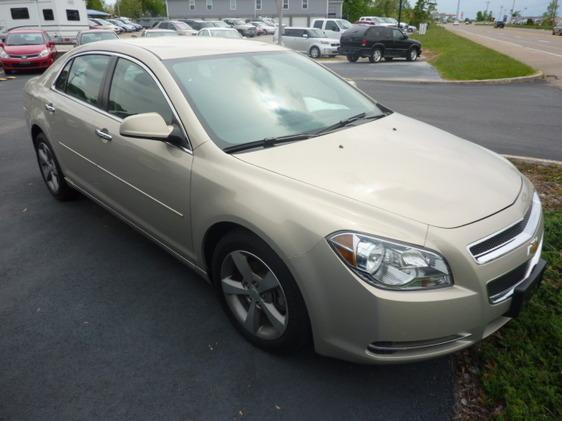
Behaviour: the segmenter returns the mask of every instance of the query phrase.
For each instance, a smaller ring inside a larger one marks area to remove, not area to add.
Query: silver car
[[[283,32],[282,41],[285,46],[294,50],[307,53],[311,58],[318,58],[324,56],[328,56],[335,57],[340,44],[338,40],[331,38],[327,38],[324,34],[324,32],[318,29],[302,27],[286,27]]]
[[[312,341],[319,354],[365,363],[394,363],[438,357],[468,347],[498,330],[518,314],[541,279],[546,264],[541,257],[543,222],[541,203],[532,183],[503,157],[429,125],[393,112],[309,58],[277,45],[251,41],[194,37],[188,48],[180,36],[166,40],[145,38],[100,42],[76,48],[55,62],[44,74],[27,82],[24,100],[26,119],[42,176],[53,198],[69,201],[79,191],[109,210],[206,278],[217,289],[217,295],[233,325],[252,343],[266,350],[293,351]]]
[[[552,33],[553,35],[557,35],[562,36],[562,22],[553,27]]]

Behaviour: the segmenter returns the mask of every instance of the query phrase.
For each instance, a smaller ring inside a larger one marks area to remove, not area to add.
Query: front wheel
[[[359,57],[355,55],[347,55],[346,57],[348,61],[349,62],[353,62],[351,63],[357,62],[357,61]]]
[[[231,321],[240,333],[253,344],[265,350],[286,352],[300,349],[310,338],[308,317],[303,299],[297,285],[288,269],[281,259],[263,240],[244,230],[236,230],[226,235],[219,243],[214,252],[212,262],[212,279],[217,286],[220,300]]]
[[[309,53],[310,57],[315,59],[320,57],[321,55],[320,49],[318,47],[314,46],[310,48]]]
[[[416,61],[418,57],[418,51],[416,48],[413,48],[409,51],[407,59],[409,61]]]
[[[383,54],[381,49],[380,48],[377,48],[373,49],[369,57],[369,62],[372,63],[379,63],[383,58]]]

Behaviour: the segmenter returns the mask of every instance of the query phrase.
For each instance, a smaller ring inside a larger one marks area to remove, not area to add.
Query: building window
[[[195,0],[189,0],[189,8],[190,10],[194,10],[196,9]]]
[[[289,0],[283,0],[283,9],[289,9]]]
[[[79,11],[77,10],[72,10],[68,9],[66,10],[67,20],[70,21],[79,21],[80,19]]]
[[[302,9],[308,9],[308,0],[302,0]]]
[[[44,20],[46,21],[50,21],[54,20],[54,14],[52,9],[43,9],[42,11]]]
[[[206,0],[206,5],[208,10],[212,10],[213,8],[213,0]]]
[[[28,8],[24,7],[26,8],[11,8],[10,10],[12,19],[16,20],[21,19],[29,19],[29,13]]]
[[[262,0],[255,0],[255,9],[257,10],[261,10],[262,8]]]
[[[237,10],[237,0],[230,0],[230,10]]]

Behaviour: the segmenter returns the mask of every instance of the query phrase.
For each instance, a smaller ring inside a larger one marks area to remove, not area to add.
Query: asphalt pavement
[[[435,68],[427,62],[423,61],[410,62],[405,60],[397,59],[390,62],[371,63],[366,59],[360,59],[356,63],[352,63],[342,60],[335,62],[323,62],[323,64],[342,76],[358,80],[393,80],[403,80],[407,79],[413,81],[438,81],[443,80]]]
[[[189,420],[276,419],[280,420],[403,419],[447,420],[451,415],[453,399],[453,375],[449,358],[401,366],[361,366],[321,357],[308,350],[289,356],[271,355],[253,347],[236,332],[223,313],[211,287],[196,274],[97,205],[85,198],[63,204],[52,199],[41,179],[30,140],[23,121],[21,88],[28,77],[0,83],[0,420],[124,420]]]
[[[456,26],[447,24],[447,28],[474,41],[501,52],[544,72],[550,82],[562,88],[562,36],[553,36],[551,30],[543,30],[519,28],[494,28],[490,25],[461,25]]]

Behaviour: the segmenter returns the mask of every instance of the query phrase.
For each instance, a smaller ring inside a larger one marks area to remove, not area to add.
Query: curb
[[[536,158],[526,156],[522,156],[506,154],[501,154],[506,158],[515,159],[532,162],[536,163],[549,164],[561,165],[562,167],[562,161],[552,160],[548,159]]]
[[[408,83],[431,84],[447,84],[470,85],[490,85],[513,84],[541,80],[545,78],[544,74],[541,70],[531,75],[518,77],[498,79],[468,80],[444,80],[422,79],[400,78],[378,78],[374,77],[354,78],[352,80],[361,81],[369,81],[392,82]]]

